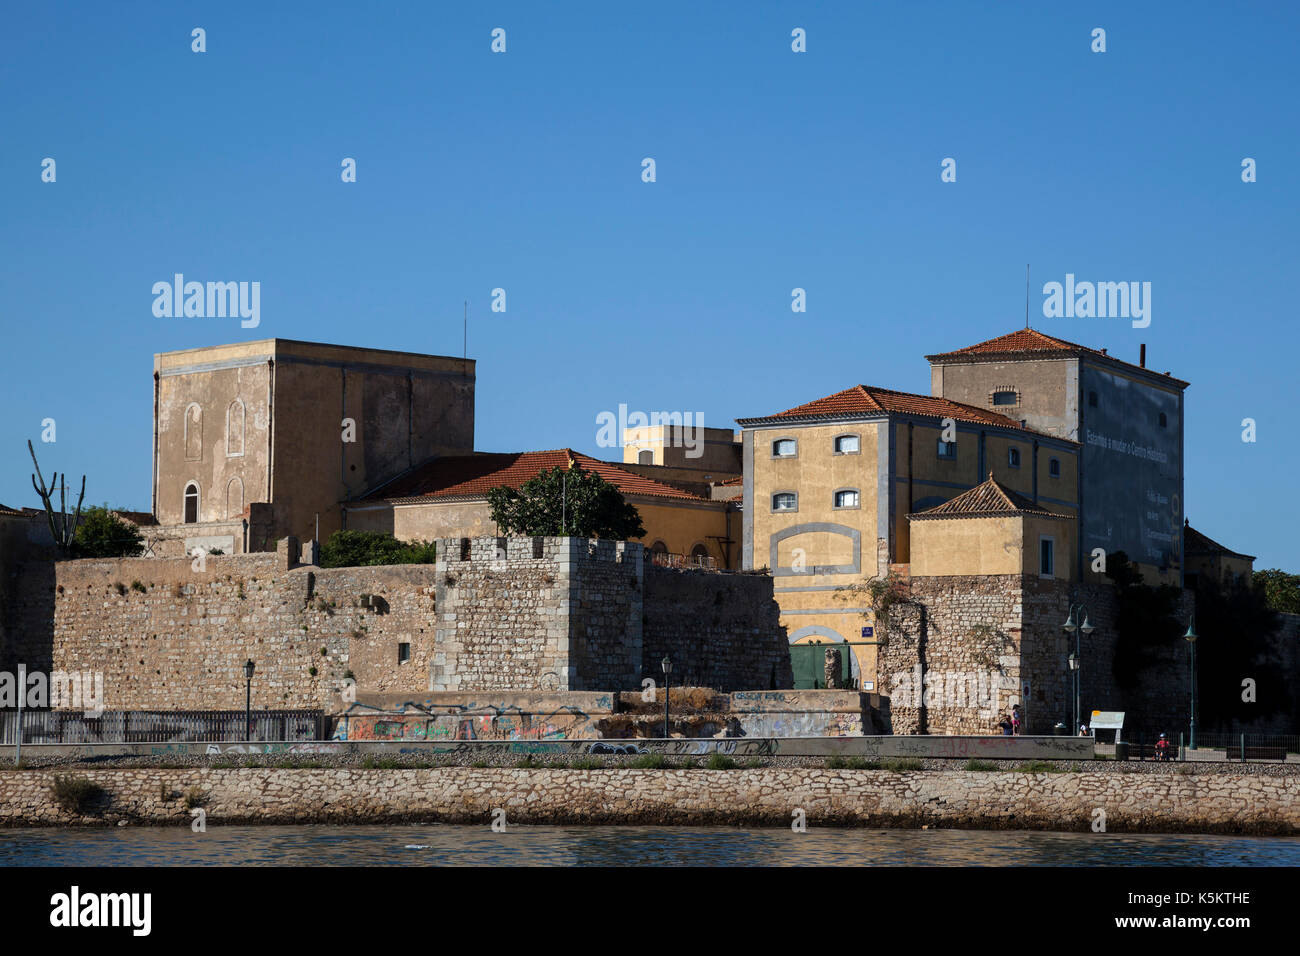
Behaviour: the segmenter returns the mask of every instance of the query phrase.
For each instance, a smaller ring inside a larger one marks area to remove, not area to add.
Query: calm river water
[[[199,835],[186,828],[137,827],[96,830],[0,829],[0,866],[231,865],[543,865],[566,866],[601,865],[807,866],[812,865],[1185,865],[1204,866],[1267,865],[1300,866],[1300,838],[1060,833],[1025,831],[891,830],[810,828],[802,834],[780,829],[640,827],[513,827],[498,835],[485,826],[316,826],[214,827]]]

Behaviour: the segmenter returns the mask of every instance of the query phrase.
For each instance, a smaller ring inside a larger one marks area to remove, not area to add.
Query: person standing
[[[1012,731],[1013,735],[1020,735],[1022,731],[1022,717],[1019,705],[1013,705],[1011,716]]]

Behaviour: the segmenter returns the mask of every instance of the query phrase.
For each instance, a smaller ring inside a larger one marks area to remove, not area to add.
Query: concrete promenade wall
[[[414,740],[410,739],[237,743],[181,742],[23,745],[24,760],[52,758],[68,761],[108,757],[173,757],[239,755],[293,755],[406,754],[432,758],[449,755],[480,757],[527,754],[562,758],[591,755],[658,753],[668,756],[705,756],[715,753],[740,757],[809,757],[850,756],[868,758],[1043,760],[1089,761],[1095,757],[1091,738],[1048,737],[878,737],[733,738],[486,740]]]
[[[1300,778],[1223,774],[1025,773],[944,771],[901,772],[774,768],[748,770],[557,770],[449,767],[401,770],[321,769],[135,769],[75,771],[103,788],[104,794],[88,816],[71,813],[53,802],[51,771],[0,772],[0,826],[140,824],[190,824],[187,802],[203,807],[207,827],[235,824],[443,822],[482,825],[486,834],[495,809],[505,810],[507,824],[581,824],[789,826],[799,810],[809,826],[920,827],[1090,831],[1097,809],[1105,812],[1106,832],[1202,832],[1300,835]]]

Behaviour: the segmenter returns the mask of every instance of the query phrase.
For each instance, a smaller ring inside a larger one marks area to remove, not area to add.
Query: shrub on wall
[[[73,556],[80,558],[99,558],[138,557],[144,550],[143,536],[137,527],[116,516],[105,506],[96,506],[83,511],[81,522],[76,531],[72,549]]]
[[[431,564],[436,560],[436,548],[434,543],[421,541],[403,542],[384,532],[339,530],[333,533],[321,547],[321,566],[327,568],[408,564]]]

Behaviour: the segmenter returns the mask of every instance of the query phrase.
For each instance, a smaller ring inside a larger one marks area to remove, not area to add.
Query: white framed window
[[[774,441],[772,444],[772,457],[776,458],[797,457],[797,441],[792,438],[783,438]]]
[[[858,508],[860,500],[858,489],[843,489],[834,492],[834,508],[839,509],[851,509]]]
[[[200,493],[198,483],[193,481],[188,483],[184,491],[183,502],[184,507],[183,516],[183,523],[197,523],[199,519],[200,501]]]
[[[1054,537],[1042,535],[1039,540],[1039,560],[1040,568],[1039,575],[1043,578],[1055,578],[1054,553]]]
[[[772,495],[772,512],[788,512],[797,511],[797,494],[790,492],[783,492]]]
[[[860,451],[860,439],[858,435],[854,434],[837,436],[834,440],[834,454],[858,454]]]

